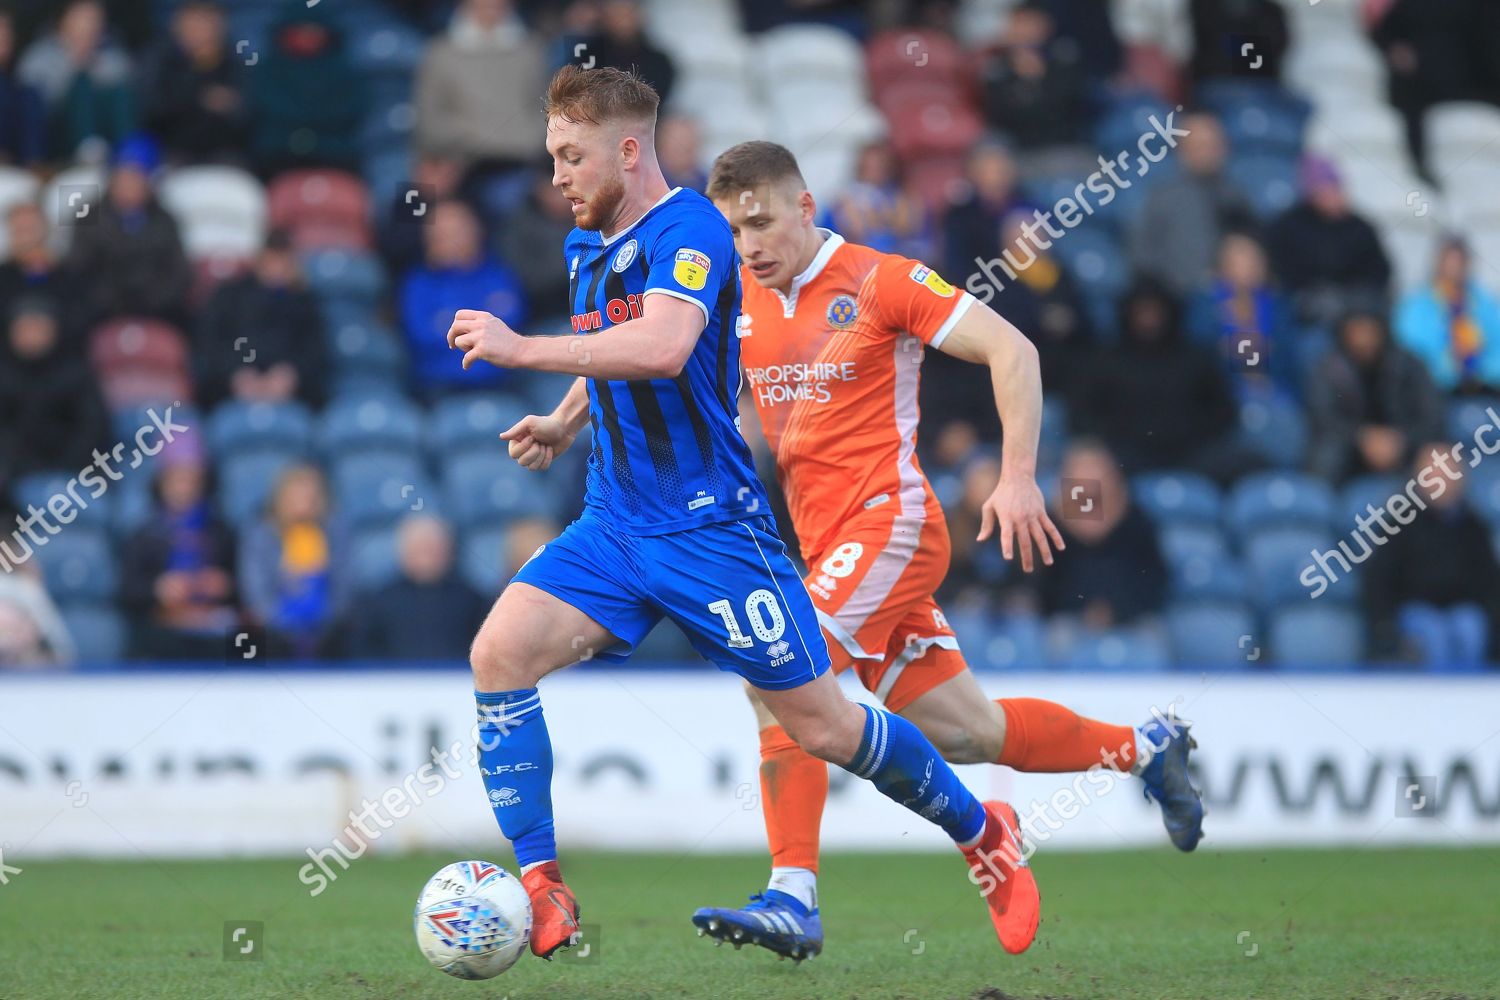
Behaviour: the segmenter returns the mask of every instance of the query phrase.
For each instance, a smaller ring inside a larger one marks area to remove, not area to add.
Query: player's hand
[[[566,451],[575,438],[575,434],[567,429],[561,420],[552,416],[527,415],[499,436],[508,442],[509,455],[525,468],[534,471],[545,471],[557,456]]]
[[[462,366],[467,371],[475,361],[485,361],[497,367],[516,367],[523,339],[502,320],[490,313],[478,310],[458,310],[447,334],[449,348],[465,351]]]
[[[1034,568],[1032,547],[1034,543],[1043,563],[1050,566],[1053,562],[1052,547],[1060,551],[1066,547],[1062,537],[1048,514],[1041,490],[1032,478],[1002,479],[983,505],[981,513],[982,522],[977,541],[986,541],[998,526],[1002,555],[1007,560],[1013,559],[1018,545],[1022,569],[1029,574]]]

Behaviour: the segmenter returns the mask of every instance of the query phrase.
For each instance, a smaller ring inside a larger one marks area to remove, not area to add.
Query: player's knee
[[[498,621],[502,616],[492,613],[482,625],[471,646],[470,661],[477,691],[519,690],[535,686],[540,677],[536,670],[536,660],[524,644],[500,625]]]
[[[912,719],[923,731],[944,759],[954,764],[989,763],[997,761],[1001,754],[1004,742],[1004,719],[991,712],[971,712],[955,718],[936,720],[919,717]]]
[[[807,753],[817,758],[839,764],[846,763],[853,753],[846,748],[847,740],[842,734],[830,732],[814,726],[791,728],[787,734]]]

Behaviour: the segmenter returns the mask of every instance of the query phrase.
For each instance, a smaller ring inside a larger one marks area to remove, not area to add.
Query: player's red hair
[[[619,122],[640,122],[655,125],[660,98],[650,84],[635,74],[610,67],[584,69],[572,64],[560,68],[551,79],[544,101],[544,113],[548,118],[559,117],[568,122],[600,124]]]

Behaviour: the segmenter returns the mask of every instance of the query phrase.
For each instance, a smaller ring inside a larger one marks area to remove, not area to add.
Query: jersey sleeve
[[[871,277],[870,289],[879,315],[891,328],[912,334],[937,349],[951,330],[974,303],[973,296],[949,284],[936,271],[919,261],[890,254],[881,260]]]
[[[725,283],[734,279],[738,265],[729,228],[720,215],[694,212],[672,221],[655,237],[648,252],[649,269],[642,295],[665,294],[694,303],[700,308],[707,323]]]

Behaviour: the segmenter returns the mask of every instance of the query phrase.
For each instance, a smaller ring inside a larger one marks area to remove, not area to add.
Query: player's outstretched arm
[[[646,294],[642,316],[591,335],[521,336],[490,312],[459,309],[448,334],[449,347],[464,351],[464,369],[481,360],[502,368],[522,368],[613,380],[672,378],[681,372],[706,324],[706,316],[700,304],[667,294]]]
[[[1009,561],[1019,546],[1022,569],[1029,572],[1033,569],[1033,542],[1044,564],[1052,564],[1052,547],[1065,548],[1064,541],[1047,512],[1045,500],[1035,480],[1037,453],[1042,417],[1042,387],[1038,354],[1034,345],[1012,324],[985,305],[976,301],[953,327],[938,349],[967,361],[988,365],[1004,434],[1002,470],[998,485],[984,504],[978,541],[984,541],[998,528],[1002,554]]]
[[[501,434],[500,438],[508,442],[509,455],[525,468],[534,471],[545,471],[557,456],[566,451],[588,419],[588,398],[584,380],[577,378],[551,415],[528,415]]]

